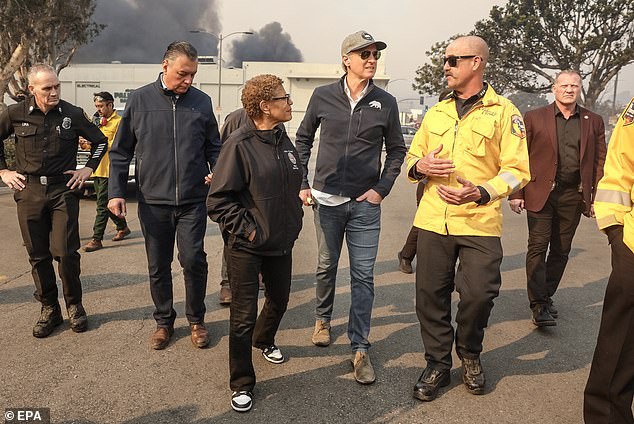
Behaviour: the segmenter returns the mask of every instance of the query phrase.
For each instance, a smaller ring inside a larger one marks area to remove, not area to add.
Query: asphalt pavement
[[[350,295],[347,253],[342,254],[332,327],[334,342],[329,348],[314,347],[309,340],[313,327],[316,244],[312,210],[305,210],[304,227],[294,250],[293,283],[290,303],[275,341],[289,359],[279,366],[264,361],[257,349],[252,352],[258,380],[253,411],[242,415],[231,410],[228,382],[228,308],[217,305],[222,241],[216,224],[209,221],[205,242],[209,265],[206,321],[212,337],[209,349],[197,349],[192,345],[184,312],[183,275],[175,256],[173,267],[175,308],[178,314],[175,334],[167,350],[153,351],[147,343],[155,327],[148,284],[147,263],[134,199],[129,200],[130,237],[120,242],[109,241],[115,231],[110,222],[102,251],[81,254],[84,305],[89,315],[89,331],[78,335],[70,330],[67,320],[47,339],[35,339],[30,332],[39,315],[28,259],[18,228],[15,205],[10,190],[0,189],[0,408],[49,408],[53,423],[215,423],[219,422],[298,423],[582,423],[582,396],[596,340],[604,291],[611,264],[606,237],[597,230],[594,220],[583,218],[575,239],[568,267],[554,301],[559,311],[558,326],[538,330],[531,324],[525,285],[526,217],[513,214],[504,200],[504,260],[502,266],[502,288],[489,321],[482,358],[488,385],[486,395],[471,396],[461,384],[461,363],[455,356],[451,383],[434,402],[423,403],[412,398],[412,388],[424,366],[422,342],[414,306],[414,276],[398,272],[396,256],[410,228],[415,208],[415,186],[400,176],[391,195],[383,201],[381,239],[375,271],[375,301],[370,339],[372,360],[378,377],[375,385],[359,386],[352,378],[347,323]],[[80,232],[83,244],[91,237],[95,204],[93,199],[81,200]]]

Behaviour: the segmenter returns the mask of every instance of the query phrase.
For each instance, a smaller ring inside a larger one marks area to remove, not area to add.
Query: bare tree
[[[27,89],[26,76],[31,65],[40,62],[50,64],[58,73],[69,64],[77,48],[93,39],[105,26],[93,22],[92,17],[96,5],[95,0],[0,0],[0,100],[4,100],[5,93],[17,102]]]
[[[630,0],[510,0],[504,7],[494,6],[490,12],[489,18],[476,23],[475,28],[471,33],[483,37],[491,48],[491,58],[487,78],[499,92],[523,91],[529,93],[543,93],[549,91],[557,70],[574,69],[579,71],[584,81],[582,93],[585,105],[592,108],[602,92],[620,69],[634,61],[634,3]],[[442,64],[431,63],[419,68],[416,88],[423,93],[429,93],[429,76],[442,80]],[[433,54],[440,55],[441,51],[432,51]]]

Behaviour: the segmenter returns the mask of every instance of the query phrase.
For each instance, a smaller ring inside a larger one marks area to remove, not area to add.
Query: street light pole
[[[190,30],[189,33],[198,33],[210,35],[218,39],[219,44],[218,55],[218,95],[217,100],[218,124],[222,126],[221,120],[221,116],[222,106],[221,102],[222,84],[222,62],[223,40],[231,36],[236,35],[253,35],[253,32],[249,31],[236,31],[224,36],[221,33],[217,35],[213,33],[200,29]]]

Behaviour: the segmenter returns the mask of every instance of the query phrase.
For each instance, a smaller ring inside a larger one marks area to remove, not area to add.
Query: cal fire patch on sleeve
[[[634,98],[633,98],[626,109],[625,110],[622,115],[623,122],[623,126],[631,125],[634,121]]]
[[[523,120],[521,116],[516,114],[512,116],[511,131],[512,134],[522,139],[526,138],[526,133],[525,126]]]

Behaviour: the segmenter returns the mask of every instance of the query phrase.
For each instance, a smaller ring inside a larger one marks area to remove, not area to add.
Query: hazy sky
[[[306,62],[335,63],[340,62],[340,45],[345,36],[360,29],[366,30],[376,38],[389,44],[384,56],[387,72],[392,81],[387,89],[400,100],[419,96],[410,89],[417,67],[427,60],[425,53],[435,42],[445,40],[454,34],[472,30],[475,22],[487,17],[492,5],[504,5],[506,0],[453,0],[449,1],[427,0],[321,0],[310,2],[302,0],[216,0],[220,7],[219,18],[222,34],[259,28],[272,21],[280,22],[284,31],[290,34],[292,40],[301,51]],[[619,92],[628,90],[634,94],[634,68],[631,64],[619,79]],[[416,102],[409,103],[404,101],[401,106],[416,107]],[[229,38],[223,43],[226,50],[231,43]]]

